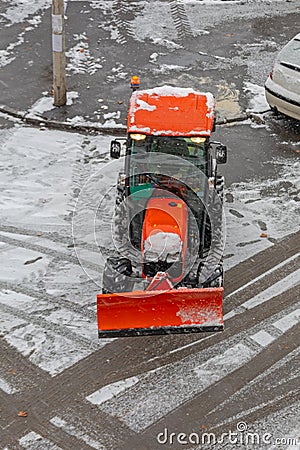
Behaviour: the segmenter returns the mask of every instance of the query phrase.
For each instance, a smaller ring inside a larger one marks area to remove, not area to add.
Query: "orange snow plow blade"
[[[181,288],[165,291],[136,291],[128,293],[102,294],[97,294],[98,337],[116,337],[160,334],[222,331],[224,326],[222,310],[222,300],[223,288],[202,288],[194,289]]]

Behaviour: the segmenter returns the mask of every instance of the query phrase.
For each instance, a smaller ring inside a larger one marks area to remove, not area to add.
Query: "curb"
[[[105,127],[100,124],[90,125],[77,125],[66,122],[62,122],[48,119],[48,118],[13,108],[2,105],[0,107],[0,112],[12,117],[19,119],[30,125],[39,127],[43,126],[48,128],[60,130],[65,130],[77,132],[86,132],[97,133],[105,135],[125,135],[127,130],[126,126],[109,127]],[[263,114],[268,111],[264,111],[264,112],[256,114],[252,112],[243,114],[232,118],[226,118],[216,121],[216,125],[224,125],[241,122],[250,119],[255,122],[261,124],[265,121],[257,114]]]
[[[125,135],[127,130],[126,126],[110,127],[104,127],[95,123],[95,125],[75,125],[67,122],[63,122],[54,120],[49,120],[48,118],[35,114],[9,107],[1,105],[0,108],[0,112],[9,116],[22,120],[23,122],[33,126],[39,127],[43,126],[48,128],[60,130],[65,130],[77,132],[96,132],[103,135],[110,134]]]

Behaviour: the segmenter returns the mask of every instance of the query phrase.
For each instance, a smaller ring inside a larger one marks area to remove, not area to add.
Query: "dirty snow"
[[[13,0],[9,2],[11,6],[9,6],[5,13],[2,13],[2,16],[10,22],[8,25],[13,25],[13,24],[22,22],[30,16],[34,15],[40,11],[50,7],[53,1],[49,0],[35,0],[34,2],[30,2],[22,0]]]
[[[91,54],[89,47],[88,39],[85,32],[73,35],[73,39],[78,42],[75,46],[70,49],[66,51],[67,64],[66,68],[67,74],[83,74],[88,73],[89,75],[93,75],[99,70],[103,67],[101,63],[105,59],[97,58],[95,59]]]

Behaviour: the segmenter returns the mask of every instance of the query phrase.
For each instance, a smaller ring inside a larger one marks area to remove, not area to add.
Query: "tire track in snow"
[[[26,286],[14,283],[4,282],[0,282],[0,291],[10,291],[18,294],[26,295],[33,298],[34,301],[38,300],[43,301],[49,305],[49,309],[62,308],[66,309],[72,312],[82,315],[92,321],[95,319],[95,313],[89,309],[86,305],[82,306],[76,303],[72,303],[66,300],[61,296],[53,296],[48,294],[44,292],[36,291],[36,290]]]
[[[10,245],[13,247],[24,248],[48,255],[54,258],[63,259],[72,263],[76,265],[81,265],[77,257],[73,256],[61,251],[51,249],[41,245],[32,243],[14,238],[11,238],[0,233],[0,241]],[[89,261],[85,261],[85,264],[91,269],[95,271],[99,271],[99,266]]]
[[[184,3],[180,0],[173,0],[169,2],[170,6],[171,15],[173,19],[176,28],[179,42],[187,38],[193,37],[193,32],[186,12]]]
[[[8,289],[12,289],[19,292],[32,296],[41,300],[46,300],[49,304],[49,308],[52,309],[58,308],[61,309],[66,309],[67,311],[74,312],[85,317],[88,317],[90,321],[95,322],[95,314],[88,310],[84,311],[82,307],[79,307],[66,301],[59,297],[54,299],[52,296],[45,296],[45,294],[39,294],[35,291],[31,289],[21,288],[20,286],[16,289],[14,285],[7,283],[4,284],[2,284],[2,288]],[[177,349],[170,350],[168,355],[160,353],[160,355],[157,359],[154,365],[159,363],[159,360],[164,360],[169,358],[174,360],[174,353],[178,353],[178,359],[182,355],[186,353],[189,344],[185,347],[187,348]],[[199,338],[192,337],[196,340],[195,345],[200,347],[202,341],[207,339],[207,336]],[[217,339],[217,337],[210,336],[210,339]],[[192,351],[188,348],[188,352]],[[194,344],[192,341],[191,346]],[[251,287],[251,292],[253,289]],[[154,355],[154,359],[156,358]]]
[[[124,45],[129,41],[127,40],[135,39],[135,34],[132,28],[132,20],[134,19],[134,15],[138,13],[141,7],[137,4],[139,3],[126,0],[113,0],[112,7],[112,20],[117,32],[116,40],[118,44]]]

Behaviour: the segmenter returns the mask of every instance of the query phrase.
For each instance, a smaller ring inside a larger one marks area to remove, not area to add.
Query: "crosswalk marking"
[[[251,309],[282,293],[295,286],[300,283],[300,268],[274,284],[254,297],[242,304],[243,307],[247,309]]]
[[[62,429],[65,432],[71,436],[73,436],[86,443],[88,446],[97,450],[106,450],[106,448],[98,442],[97,442],[91,438],[86,434],[80,431],[74,426],[70,424],[69,424],[64,420],[57,416],[54,416],[50,421],[53,425],[57,427]]]
[[[266,277],[280,268],[284,267],[286,265],[296,259],[300,256],[299,252],[294,255],[278,264],[274,266],[270,269],[257,277],[253,279],[244,285],[232,292],[228,295],[225,297],[228,299],[236,294],[241,291],[242,291],[252,285],[264,278]]]
[[[275,337],[274,337],[269,333],[263,330],[260,331],[249,337],[253,340],[259,344],[264,347],[268,345],[275,340]]]

